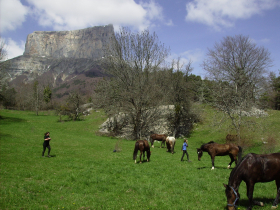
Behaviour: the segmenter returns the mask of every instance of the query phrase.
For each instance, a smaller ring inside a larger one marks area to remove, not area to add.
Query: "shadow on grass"
[[[3,124],[17,123],[26,122],[27,120],[19,118],[0,116],[0,124],[5,125]]]
[[[215,169],[213,170],[218,169],[222,169],[231,170],[234,168],[227,169],[229,168],[225,167],[215,166]],[[199,170],[206,169],[210,169],[213,167],[201,167],[197,168]]]
[[[272,205],[274,201],[274,199],[270,198],[263,198],[255,197],[257,198],[252,198],[257,201],[263,202],[264,206],[269,205],[267,206],[272,206]],[[238,207],[242,207],[247,208],[249,205],[249,199],[248,201],[247,197],[243,199],[240,199],[238,203]],[[226,205],[224,209],[227,209],[227,207]],[[225,201],[226,203],[226,198]]]
[[[152,161],[142,160],[142,162],[140,163],[140,161],[137,161],[136,164],[140,164],[148,163]]]
[[[46,156],[43,157],[49,158],[56,157],[56,155],[50,155],[50,157]]]

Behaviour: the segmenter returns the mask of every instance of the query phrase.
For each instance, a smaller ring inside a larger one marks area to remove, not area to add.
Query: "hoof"
[[[142,164],[142,162],[139,163]]]
[[[277,209],[278,207],[278,205],[274,206],[272,206],[271,209]]]
[[[262,206],[264,206],[263,202],[260,202],[260,206],[264,207]]]
[[[228,165],[227,169],[228,169],[232,166]]]
[[[214,170],[214,167],[212,167],[211,170]]]

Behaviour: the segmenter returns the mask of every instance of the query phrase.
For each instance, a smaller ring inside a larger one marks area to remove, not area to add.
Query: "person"
[[[48,149],[48,157],[52,157],[50,155],[51,148],[49,143],[51,139],[49,135],[51,134],[48,132],[47,131],[44,135],[44,139],[43,148],[42,157],[44,157],[44,154],[47,147]]]
[[[183,158],[186,153],[187,156],[188,162],[192,162],[189,160],[189,156],[187,150],[188,144],[188,140],[186,139],[184,139],[184,142],[181,150],[183,150],[183,154],[181,158],[181,161],[183,161]]]

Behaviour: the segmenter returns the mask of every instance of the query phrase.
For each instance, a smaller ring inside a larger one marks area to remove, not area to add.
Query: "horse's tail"
[[[133,160],[136,160],[139,147],[139,143],[137,141],[135,144],[135,148],[133,154]]]
[[[149,142],[150,140],[151,146],[153,146],[154,140],[153,136],[155,135],[153,134],[151,134],[150,137]]]
[[[243,153],[242,148],[241,146],[238,146],[239,149],[238,154],[238,163],[241,161],[242,157],[242,151]]]

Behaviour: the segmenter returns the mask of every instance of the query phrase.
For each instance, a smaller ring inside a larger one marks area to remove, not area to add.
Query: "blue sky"
[[[237,35],[241,34],[245,36],[249,36],[258,46],[262,46],[269,50],[274,66],[267,70],[273,71],[278,75],[280,68],[280,0],[101,0],[0,0],[0,26],[1,36],[6,42],[9,59],[23,54],[27,35],[35,31],[47,31],[70,30],[81,29],[94,26],[113,24],[116,30],[121,26],[127,26],[134,30],[142,30],[148,27],[150,31],[155,31],[158,36],[160,41],[170,48],[171,52],[169,59],[170,60],[180,57],[182,62],[186,63],[192,59],[194,69],[192,73],[204,77],[206,76],[206,72],[201,68],[201,64],[205,58],[208,48],[212,48],[216,42],[220,42],[224,37]]]

